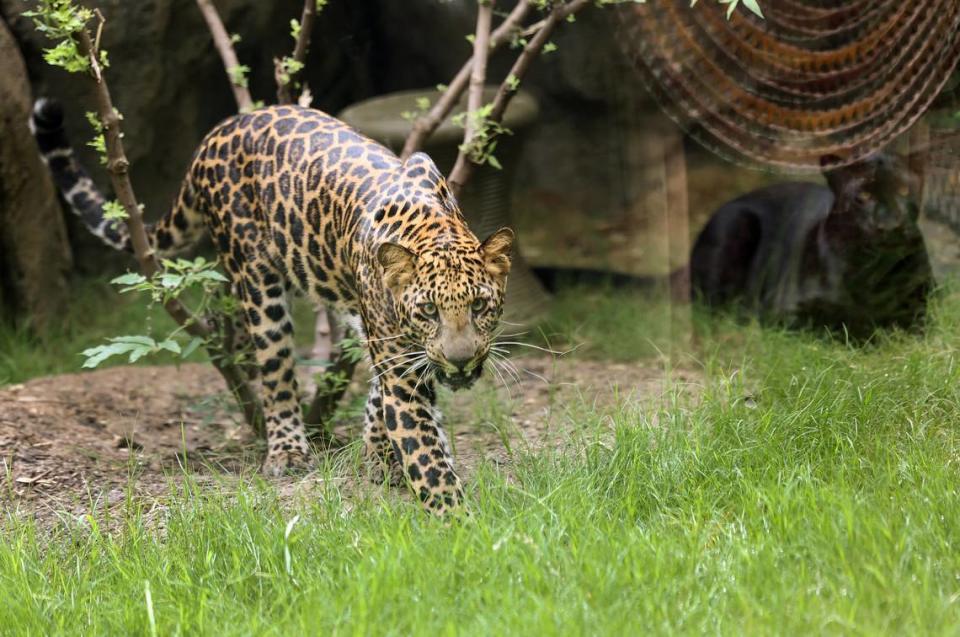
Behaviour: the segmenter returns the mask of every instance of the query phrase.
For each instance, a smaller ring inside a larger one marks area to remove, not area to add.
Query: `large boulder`
[[[30,88],[24,64],[14,40],[4,21],[0,19],[0,137],[0,224],[0,312],[4,320],[26,322],[41,330],[54,323],[66,304],[68,291],[66,275],[71,267],[71,254],[54,187],[41,162],[27,124],[31,108]]]

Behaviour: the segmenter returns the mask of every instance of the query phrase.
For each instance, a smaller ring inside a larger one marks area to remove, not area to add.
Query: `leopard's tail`
[[[63,126],[63,111],[59,103],[51,99],[41,98],[35,102],[32,115],[29,123],[44,162],[48,167],[58,189],[74,214],[80,218],[88,230],[112,248],[133,253],[133,248],[127,224],[103,217],[106,198],[77,159]],[[148,239],[152,247],[160,257],[171,256],[192,245],[203,232],[203,219],[195,205],[194,190],[188,177],[184,182],[173,208],[158,222],[147,226]]]

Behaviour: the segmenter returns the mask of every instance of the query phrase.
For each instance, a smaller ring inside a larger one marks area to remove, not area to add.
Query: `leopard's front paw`
[[[393,459],[392,453],[385,457],[376,451],[372,452],[368,448],[364,454],[364,464],[366,468],[366,472],[371,482],[375,484],[387,484],[392,487],[396,487],[403,486],[406,482],[402,468],[398,462]]]
[[[458,481],[455,485],[446,485],[441,488],[434,488],[420,487],[418,495],[423,505],[428,512],[440,517],[445,517],[452,514],[457,514],[465,512],[464,497],[463,491]]]
[[[286,475],[306,473],[314,468],[315,462],[312,456],[309,452],[298,450],[279,450],[268,452],[260,471],[266,476],[277,477]]]

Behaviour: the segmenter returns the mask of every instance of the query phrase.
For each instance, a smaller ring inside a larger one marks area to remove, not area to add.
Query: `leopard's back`
[[[225,259],[233,259],[237,265],[261,251],[284,265],[298,288],[319,300],[336,303],[357,295],[358,291],[350,271],[358,266],[357,247],[365,244],[357,235],[376,221],[370,217],[371,202],[390,188],[390,178],[401,166],[400,160],[388,149],[321,111],[297,106],[275,106],[229,118],[212,130],[201,143],[186,177],[198,194],[214,242]]]

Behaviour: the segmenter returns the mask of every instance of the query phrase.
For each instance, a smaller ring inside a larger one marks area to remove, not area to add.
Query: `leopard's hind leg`
[[[240,290],[240,302],[259,368],[263,390],[262,394],[267,442],[267,454],[262,466],[263,472],[269,475],[280,475],[289,471],[309,467],[312,461],[300,405],[295,368],[293,328],[288,305],[289,284],[275,265],[266,259],[255,257],[244,263],[238,264],[229,260],[226,268],[233,278],[235,289]]]

